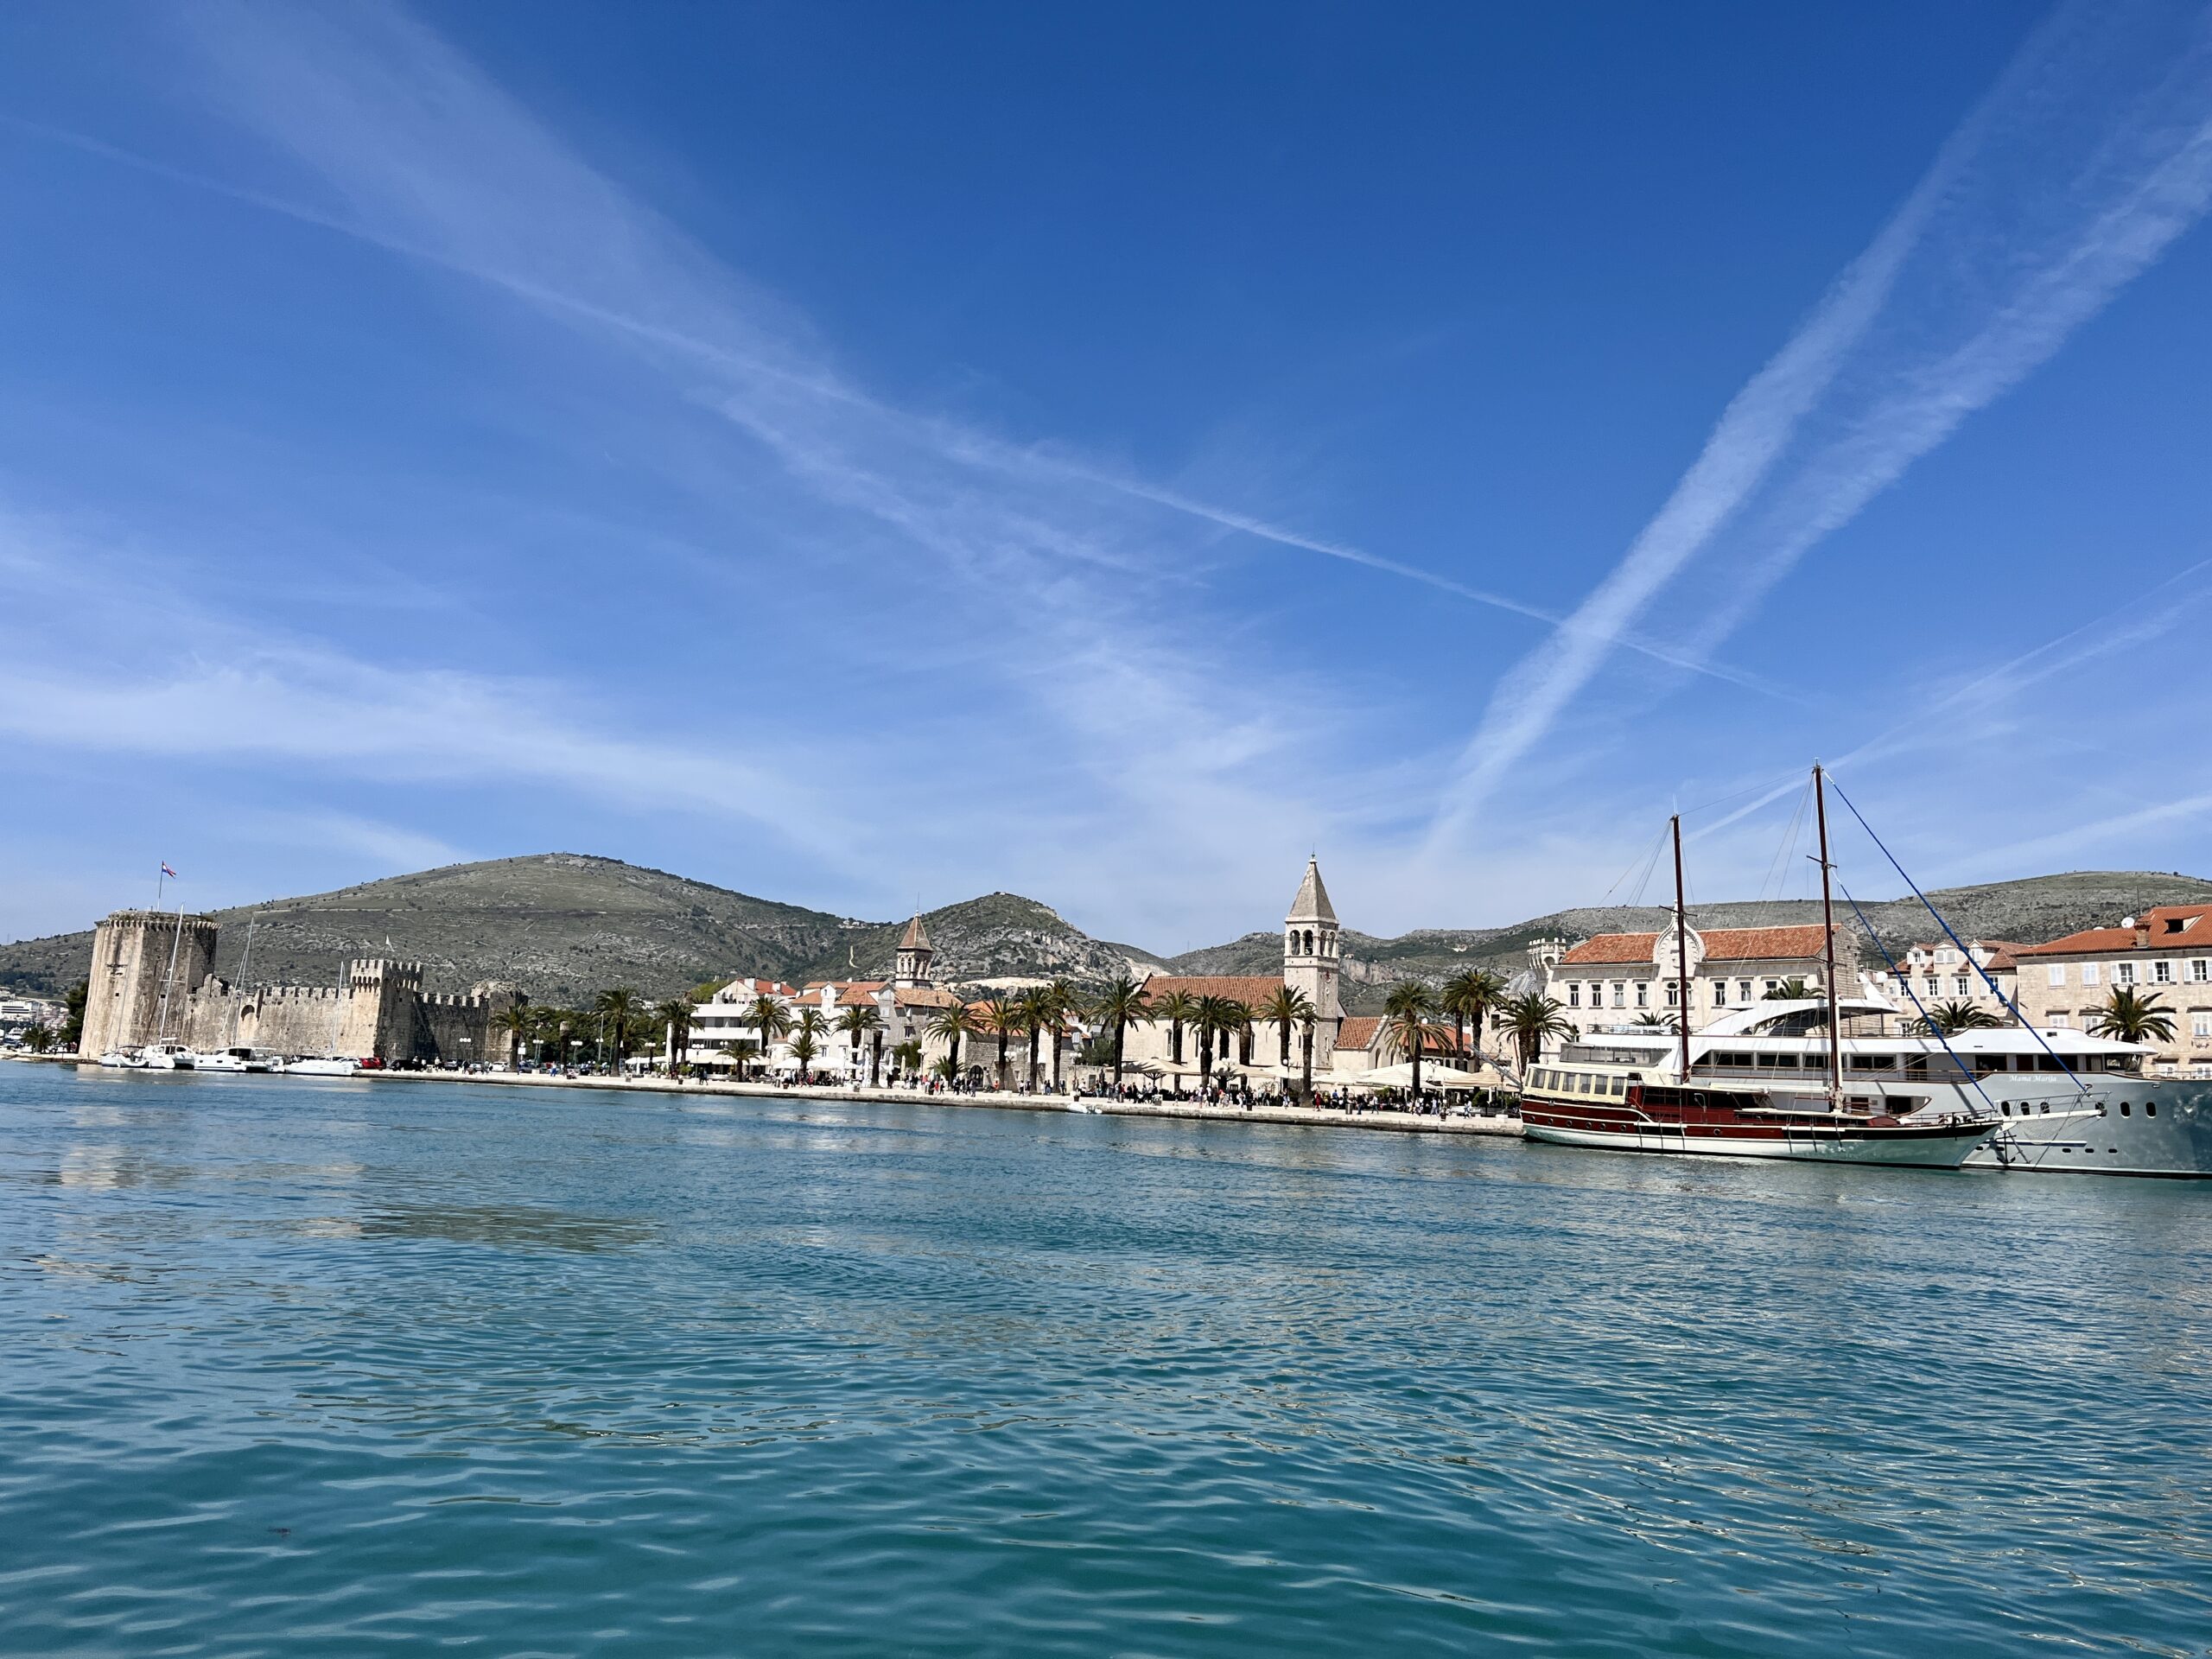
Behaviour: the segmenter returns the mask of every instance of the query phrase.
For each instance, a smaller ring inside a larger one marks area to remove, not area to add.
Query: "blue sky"
[[[1275,923],[1312,848],[1352,926],[1484,925],[1607,896],[1675,807],[1692,808],[1694,891],[1715,899],[1802,886],[1776,857],[1805,766],[1824,757],[1920,876],[1946,884],[2083,867],[2212,870],[2212,753],[2197,638],[2211,578],[2212,16],[2192,7],[1169,7],[288,8],[17,7],[0,14],[0,722],[9,747],[0,933],[54,931],[145,898],[164,857],[204,906],[317,889],[463,857],[595,851],[819,907],[878,918],[1004,887],[1043,899],[1090,931],[1171,951]],[[1844,844],[1861,890],[1890,892],[1863,841]]]

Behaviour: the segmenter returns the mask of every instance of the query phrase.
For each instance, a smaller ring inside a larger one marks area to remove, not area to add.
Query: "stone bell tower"
[[[1332,1042],[1342,1014],[1339,989],[1340,961],[1338,922],[1319,871],[1317,858],[1311,858],[1287,919],[1283,977],[1287,985],[1306,994],[1317,1013],[1317,1046],[1324,1033]]]
[[[904,990],[931,986],[934,950],[918,911],[906,929],[897,948],[894,972],[894,987]]]

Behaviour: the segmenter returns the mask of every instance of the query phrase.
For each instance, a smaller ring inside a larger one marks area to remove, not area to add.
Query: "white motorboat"
[[[139,1065],[145,1070],[192,1070],[194,1065],[194,1056],[189,1047],[179,1043],[159,1042],[145,1045],[139,1052]]]
[[[289,1075],[320,1076],[353,1076],[359,1068],[353,1059],[327,1057],[295,1058],[284,1063],[282,1071]]]
[[[277,1062],[269,1056],[258,1054],[249,1046],[232,1046],[219,1050],[195,1052],[192,1057],[194,1070],[231,1073],[268,1072],[276,1069]]]
[[[99,1066],[123,1069],[143,1069],[145,1062],[140,1052],[136,1050],[113,1049],[101,1054],[97,1062]]]

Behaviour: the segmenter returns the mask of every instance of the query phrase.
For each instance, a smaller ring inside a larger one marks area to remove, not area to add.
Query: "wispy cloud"
[[[1852,518],[1967,418],[2028,375],[2202,214],[2212,194],[2212,96],[2202,23],[2192,19],[2177,60],[2155,65],[2151,84],[2114,97],[2115,55],[2127,54],[2140,81],[2146,42],[2100,13],[2076,7],[2056,15],[2024,47],[1996,88],[1951,137],[1916,188],[1784,347],[1733,399],[1689,471],[1624,557],[1556,633],[1505,678],[1466,748],[1431,828],[1431,849],[1456,836],[1601,670],[1619,639],[1692,563],[1718,546],[1734,553],[1717,578],[1719,601],[1687,632],[1688,658],[1701,661],[1804,553]],[[1980,297],[1956,346],[1900,350],[1891,334],[1913,329],[1892,313],[1910,264],[1935,228],[1954,232],[1945,252],[1974,267]],[[1802,443],[1808,424],[1838,392],[1847,408],[1839,435]],[[1762,496],[1772,504],[1742,539],[1729,534]],[[2034,150],[2037,168],[2022,177],[2016,150]],[[2048,167],[2054,145],[2069,166]]]

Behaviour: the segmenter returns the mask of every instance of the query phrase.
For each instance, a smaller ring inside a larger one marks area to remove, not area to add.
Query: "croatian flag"
[[[171,879],[179,879],[175,871],[164,861],[160,866],[161,872],[163,875]]]

